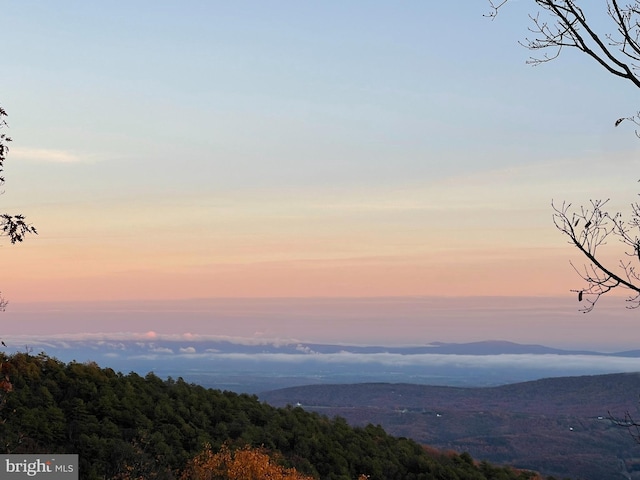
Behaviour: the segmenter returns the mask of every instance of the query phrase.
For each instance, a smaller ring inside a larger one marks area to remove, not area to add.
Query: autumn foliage
[[[180,479],[185,480],[312,480],[313,478],[300,473],[294,468],[286,468],[278,464],[268,453],[266,449],[247,446],[232,451],[225,443],[218,453],[213,453],[210,446],[206,446],[204,450],[190,461]]]

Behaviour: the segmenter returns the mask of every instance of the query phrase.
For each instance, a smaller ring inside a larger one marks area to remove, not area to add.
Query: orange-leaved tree
[[[213,454],[210,445],[206,445],[203,451],[190,460],[180,480],[313,480],[313,477],[301,474],[294,468],[286,468],[276,462],[275,458],[269,454],[266,449],[247,446],[233,450],[226,444],[221,447],[219,452]]]

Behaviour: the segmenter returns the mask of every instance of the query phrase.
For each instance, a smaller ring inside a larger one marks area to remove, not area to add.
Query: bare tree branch
[[[532,24],[529,30],[533,34],[533,38],[526,38],[522,45],[533,51],[542,51],[541,55],[531,57],[527,63],[537,65],[556,59],[565,47],[574,48],[588,55],[612,75],[628,80],[640,89],[640,78],[637,74],[640,70],[640,25],[638,21],[640,14],[640,0],[621,6],[618,0],[607,0],[606,7],[602,12],[602,17],[608,19],[609,31],[599,33],[594,26],[599,23],[589,18],[580,4],[589,5],[593,10],[595,2],[572,0],[533,0],[540,10],[530,16]],[[509,0],[498,2],[489,0],[490,12],[484,16],[496,18],[500,10],[505,7]]]
[[[552,203],[554,211],[553,220],[556,228],[569,238],[569,243],[577,247],[589,262],[578,269],[572,262],[572,267],[585,282],[586,286],[578,290],[571,290],[578,294],[578,299],[583,305],[580,310],[585,313],[592,311],[601,296],[617,288],[623,288],[630,292],[627,298],[628,308],[640,308],[640,272],[638,268],[640,264],[640,204],[632,203],[630,220],[626,222],[620,213],[612,214],[604,209],[608,201],[592,200],[590,208],[581,207],[576,211],[570,211],[571,205],[565,202],[559,207]],[[617,265],[609,265],[605,263],[600,249],[607,244],[608,239],[613,239],[624,246],[626,259],[619,260]]]
[[[634,262],[640,262],[640,205],[636,204],[632,205],[633,215],[627,224],[620,213],[611,214],[604,209],[608,201],[592,200],[590,208],[581,207],[576,211],[571,211],[571,204],[564,202],[558,207],[552,202],[554,224],[556,228],[569,238],[569,243],[577,247],[589,262],[581,268],[577,268],[572,262],[572,267],[585,282],[586,286],[578,290],[571,290],[578,294],[578,299],[583,305],[580,310],[585,313],[592,311],[601,296],[618,287],[629,290],[628,308],[636,308],[640,306],[640,275]],[[601,256],[601,249],[609,239],[616,239],[624,245],[628,261],[620,260],[616,266],[606,266]]]
[[[612,422],[614,426],[620,427],[626,429],[630,435],[636,443],[640,443],[640,424],[634,418],[631,413],[627,411],[622,417],[616,416],[609,412],[608,413],[608,419]]]

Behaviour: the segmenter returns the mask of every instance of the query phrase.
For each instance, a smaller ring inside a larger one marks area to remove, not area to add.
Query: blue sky
[[[98,189],[113,194],[114,186],[173,191],[310,185],[363,185],[397,183],[450,176],[635,147],[627,131],[610,128],[613,121],[629,111],[630,88],[599,70],[594,63],[571,51],[559,61],[535,69],[524,65],[529,52],[516,43],[526,35],[526,2],[512,3],[495,22],[484,18],[486,3],[405,2],[400,6],[386,2],[324,2],[320,5],[307,2],[141,2],[116,4],[107,9],[84,2],[22,2],[4,6],[6,44],[3,80],[17,148],[62,151],[102,165],[95,177],[77,171],[78,189]]]

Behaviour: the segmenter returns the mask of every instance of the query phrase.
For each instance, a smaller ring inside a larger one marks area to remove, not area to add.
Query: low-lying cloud
[[[527,353],[529,346],[499,342],[481,342],[485,349],[488,344],[496,349],[483,354],[451,353],[442,353],[445,345],[412,347],[371,347],[304,343],[297,340],[254,338],[236,338],[225,336],[182,334],[166,335],[148,332],[139,334],[122,333],[110,334],[82,334],[39,337],[33,336],[6,337],[5,341],[10,345],[28,345],[28,350],[35,353],[44,352],[63,361],[97,361],[101,366],[128,369],[144,373],[150,371],[172,371],[180,375],[195,371],[217,373],[260,372],[260,375],[275,375],[279,372],[311,378],[315,375],[336,378],[346,374],[352,377],[366,374],[367,381],[427,381],[440,376],[450,378],[465,378],[471,383],[481,377],[496,383],[553,376],[563,376],[634,372],[640,372],[640,356],[577,352]],[[499,353],[500,348],[516,349],[524,353]],[[457,348],[456,352],[476,344],[452,344]]]
[[[79,155],[70,151],[50,149],[38,148],[32,148],[16,147],[11,150],[12,158],[33,162],[66,164],[75,163],[81,163],[90,161],[89,157]]]

